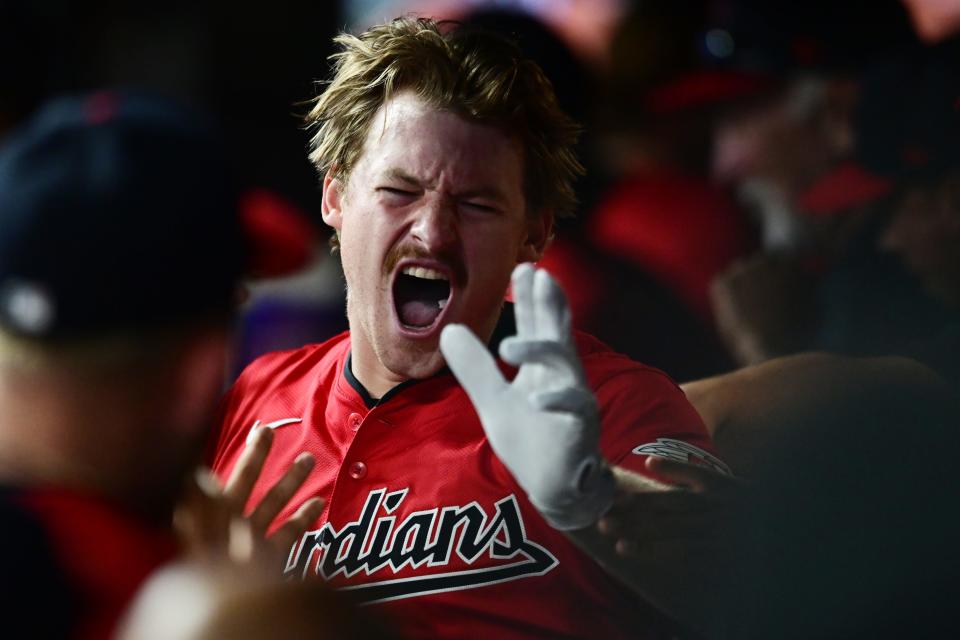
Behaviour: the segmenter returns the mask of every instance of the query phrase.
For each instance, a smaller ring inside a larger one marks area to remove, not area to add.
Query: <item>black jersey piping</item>
[[[343,374],[348,383],[359,394],[367,409],[371,409],[387,401],[403,390],[421,381],[420,379],[413,379],[405,381],[392,388],[379,399],[373,398],[352,372],[352,351],[346,359]],[[500,342],[505,338],[516,333],[514,312],[512,303],[505,303],[488,346],[496,358]],[[432,377],[448,374],[449,369],[444,367]]]

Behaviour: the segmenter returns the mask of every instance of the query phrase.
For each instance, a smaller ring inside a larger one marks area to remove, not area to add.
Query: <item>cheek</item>
[[[341,259],[345,274],[349,273],[354,276],[360,275],[362,271],[369,269],[371,264],[378,261],[378,257],[383,254],[383,245],[389,240],[391,229],[385,228],[377,216],[373,215],[365,216],[354,214],[348,225],[345,221],[343,232],[341,234]],[[379,274],[379,268],[376,273]]]
[[[476,278],[476,282],[483,282],[486,288],[499,289],[501,284],[505,288],[513,269],[517,263],[521,244],[520,237],[516,230],[511,228],[498,233],[485,235],[479,234],[474,235],[475,241],[465,247],[466,258],[471,269],[471,278]],[[491,296],[500,295],[495,291],[489,291]]]
[[[374,276],[379,276],[379,269],[372,264],[370,253],[362,242],[342,245],[340,258],[349,301],[356,303],[360,300],[367,300],[372,294],[374,286],[371,281]]]

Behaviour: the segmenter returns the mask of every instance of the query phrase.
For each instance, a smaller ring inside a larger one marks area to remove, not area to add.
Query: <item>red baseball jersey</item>
[[[318,460],[308,480],[277,522],[283,521],[307,498],[320,495],[327,503],[319,522],[292,548],[285,571],[304,576],[318,575],[396,622],[394,628],[407,637],[661,637],[663,621],[543,519],[491,449],[469,399],[450,372],[400,385],[375,403],[349,371],[350,337],[346,332],[325,343],[261,357],[245,370],[225,399],[223,424],[212,465],[223,478],[230,474],[254,425],[275,427],[273,448],[250,500],[257,502],[303,450],[312,452]],[[590,336],[577,334],[577,344],[590,385],[598,397],[603,422],[601,449],[611,463],[640,472],[647,455],[658,455],[725,468],[709,451],[711,443],[701,420],[678,387],[664,374],[617,354]]]

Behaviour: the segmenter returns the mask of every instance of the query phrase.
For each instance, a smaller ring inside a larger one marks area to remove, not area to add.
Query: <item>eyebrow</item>
[[[408,185],[420,188],[421,184],[419,180],[412,176],[397,168],[391,168],[385,173],[389,179],[394,179],[402,182]]]
[[[492,200],[500,204],[507,203],[507,196],[498,187],[479,187],[474,189],[469,189],[453,195],[455,198],[460,200],[474,198],[483,198]],[[421,181],[415,177],[398,168],[391,168],[386,171],[387,178],[397,180],[417,189],[423,188]]]

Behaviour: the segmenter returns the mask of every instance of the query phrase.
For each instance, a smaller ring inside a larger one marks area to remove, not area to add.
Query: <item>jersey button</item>
[[[348,418],[348,424],[352,430],[356,431],[359,429],[363,419],[361,415],[357,413],[351,413]]]
[[[349,473],[350,477],[356,480],[361,479],[367,475],[367,469],[366,465],[362,462],[357,461],[351,464],[349,468]]]

